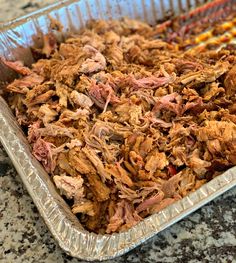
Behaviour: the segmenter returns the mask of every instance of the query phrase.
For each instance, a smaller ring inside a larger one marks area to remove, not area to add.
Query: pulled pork
[[[236,164],[236,112],[235,108],[236,66],[232,61],[236,61],[234,50],[220,50],[216,51],[204,49],[199,52],[176,48],[176,45],[156,38],[156,28],[137,21],[124,19],[120,21],[94,21],[78,35],[68,39],[62,44],[56,43],[46,38],[48,45],[44,45],[42,52],[44,58],[33,64],[32,69],[25,66],[20,62],[11,62],[1,59],[5,66],[17,72],[21,77],[8,85],[5,90],[7,99],[19,122],[27,131],[33,154],[51,175],[57,188],[64,197],[85,228],[96,233],[110,233],[124,231],[135,225],[148,215],[159,212],[167,206],[182,198],[227,169]]]

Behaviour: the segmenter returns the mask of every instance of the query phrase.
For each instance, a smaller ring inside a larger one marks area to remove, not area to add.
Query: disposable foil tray
[[[125,232],[108,235],[98,235],[84,230],[79,221],[72,213],[69,207],[56,190],[49,176],[37,160],[32,156],[30,147],[21,129],[4,99],[0,96],[0,139],[11,159],[22,180],[50,231],[63,250],[71,256],[90,261],[97,260],[111,259],[127,252],[176,222],[180,220],[197,209],[236,185],[236,168],[232,168],[203,186],[193,193],[156,214],[145,219],[137,225]],[[78,32],[90,19],[103,19],[129,17],[143,20],[151,24],[155,24],[166,19],[167,22],[161,24],[162,28],[168,26],[172,17],[188,12],[187,15],[182,15],[180,20],[186,27],[186,23],[190,25],[208,16],[213,20],[222,18],[231,11],[235,4],[234,0],[229,1],[218,0],[207,4],[202,0],[100,0],[71,0],[60,2],[21,18],[4,24],[0,26],[0,56],[4,57],[9,60],[22,60],[27,65],[33,64],[33,58],[30,47],[42,45],[43,34],[51,33],[50,22],[53,17],[63,25],[63,31],[56,36],[63,41],[71,32]],[[2,86],[15,77],[13,73],[0,64],[0,94]]]

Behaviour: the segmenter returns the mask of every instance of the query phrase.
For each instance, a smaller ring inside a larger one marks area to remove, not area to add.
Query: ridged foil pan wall
[[[236,168],[231,169],[209,182],[193,193],[158,213],[147,218],[131,229],[123,233],[108,235],[97,235],[84,230],[78,220],[72,213],[66,202],[62,199],[56,190],[50,178],[38,161],[32,156],[29,144],[4,99],[0,96],[0,139],[10,157],[22,180],[44,220],[55,239],[64,250],[72,256],[89,261],[109,259],[123,254],[142,243],[159,232],[178,221],[224,192],[236,185]],[[202,0],[126,0],[83,0],[77,1],[71,0],[62,2],[50,6],[32,14],[0,26],[0,55],[11,60],[22,60],[29,66],[33,61],[30,46],[38,46],[42,44],[42,35],[50,32],[50,16],[56,19],[64,25],[63,32],[57,35],[62,41],[70,32],[76,32],[91,19],[103,19],[127,17],[137,18],[154,24],[172,15],[177,15],[201,5],[207,2]],[[0,64],[0,84],[4,85],[6,81],[12,80],[15,75],[8,69]],[[218,0],[204,12],[208,13],[228,6],[228,10],[234,1],[226,1]],[[189,18],[193,19],[200,15],[204,16],[203,11],[192,11]]]

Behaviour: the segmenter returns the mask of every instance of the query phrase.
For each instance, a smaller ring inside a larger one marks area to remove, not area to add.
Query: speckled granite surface
[[[130,263],[173,262],[178,263],[212,262],[216,263],[221,262],[236,262],[236,187],[230,191],[204,207],[185,219],[166,230],[124,256],[108,262],[121,263],[125,262]],[[82,262],[66,255],[55,242],[37,211],[14,168],[0,144],[0,263],[55,263],[72,262],[70,263]],[[52,0],[41,1],[37,0],[30,1],[24,0],[0,0],[0,22],[5,21],[32,11],[51,3],[56,2]]]
[[[23,15],[34,11],[40,8],[44,7],[48,5],[57,2],[54,0],[0,0],[0,22],[4,22]]]

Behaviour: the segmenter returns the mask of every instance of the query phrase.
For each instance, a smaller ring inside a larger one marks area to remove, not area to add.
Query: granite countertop
[[[233,189],[202,208],[185,219],[157,235],[152,239],[123,256],[109,262],[121,263],[125,262],[129,263],[144,262],[179,262],[183,263],[187,262],[191,263],[200,262],[236,262],[236,188]],[[45,263],[82,262],[65,254],[56,243],[48,230],[21,181],[10,160],[0,144],[0,263]],[[3,22],[38,9],[56,1],[48,0],[43,1],[35,0],[0,0],[0,22]]]

